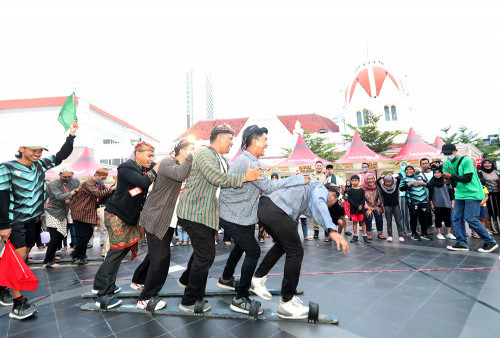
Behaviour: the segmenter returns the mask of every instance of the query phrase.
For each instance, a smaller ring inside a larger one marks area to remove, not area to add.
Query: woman
[[[482,162],[478,172],[479,177],[483,185],[488,189],[489,193],[489,198],[487,202],[487,207],[488,215],[490,222],[490,227],[492,231],[492,234],[497,235],[500,233],[500,207],[499,184],[500,173],[497,169],[493,161],[489,159],[484,159]]]
[[[361,186],[365,191],[366,204],[365,205],[367,211],[366,214],[366,225],[368,234],[368,238],[371,238],[372,222],[374,217],[378,234],[376,238],[383,239],[387,238],[383,234],[382,204],[382,202],[376,183],[376,178],[374,174],[370,173],[366,173],[365,178]]]
[[[401,176],[396,177],[396,178],[389,174],[379,178],[377,182],[382,200],[385,212],[385,216],[387,223],[387,230],[388,236],[387,241],[391,242],[393,238],[392,235],[392,220],[394,216],[396,224],[398,233],[398,237],[400,242],[404,242],[402,223],[402,216],[400,207],[399,202],[399,190],[398,188],[401,180]]]

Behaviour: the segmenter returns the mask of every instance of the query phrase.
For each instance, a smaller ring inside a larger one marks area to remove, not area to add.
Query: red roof
[[[302,129],[311,133],[319,133],[322,128],[326,132],[339,132],[339,127],[331,120],[327,118],[320,115],[314,114],[302,114],[300,115],[286,115],[278,116],[278,118],[288,130],[292,135],[297,119],[301,124]]]
[[[440,152],[441,150],[443,145],[445,144],[443,140],[438,136],[436,136],[436,138],[432,146],[435,148],[437,148]]]
[[[11,109],[31,108],[50,107],[62,107],[67,98],[68,97],[50,97],[46,98],[23,99],[13,100],[6,100],[0,101],[0,110]],[[124,121],[114,116],[91,104],[90,103],[89,107],[96,112],[110,119],[151,139],[159,143],[159,141],[135,127]]]
[[[392,159],[378,154],[373,151],[367,146],[365,144],[360,137],[357,131],[355,129],[353,138],[351,144],[347,150],[344,154],[339,160],[335,161],[335,163],[349,163],[370,162],[385,161],[389,161]]]
[[[407,139],[404,145],[398,153],[392,158],[399,160],[405,160],[427,158],[431,159],[440,157],[440,153],[437,149],[423,141],[412,128],[410,128]]]
[[[237,137],[246,122],[247,122],[248,118],[236,118],[234,119],[223,119],[203,121],[199,121],[180,136],[178,138],[185,138],[183,137],[193,136],[197,140],[209,140],[212,129],[216,126],[224,124],[228,124],[235,132]]]
[[[286,160],[276,165],[277,166],[289,166],[310,165],[314,165],[317,161],[321,161],[327,164],[332,163],[317,156],[309,149],[302,136],[299,134],[295,147],[292,152]]]
[[[375,96],[379,95],[385,81],[386,77],[389,77],[390,79],[399,91],[399,86],[396,80],[392,74],[387,71],[384,67],[372,65],[367,67],[358,72],[353,82],[350,87],[350,92],[349,90],[349,86],[346,90],[345,97],[346,103],[349,102],[350,103],[355,90],[358,83],[364,89],[368,96],[372,97],[372,92]],[[369,72],[373,73],[375,88],[371,88],[369,77]],[[349,91],[349,98],[347,101],[347,91]]]

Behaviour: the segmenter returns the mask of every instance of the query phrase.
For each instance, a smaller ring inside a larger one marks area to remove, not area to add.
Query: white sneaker
[[[399,242],[404,242],[404,240],[405,242],[404,237],[400,236],[399,238]]]
[[[265,300],[271,300],[273,296],[269,293],[265,284],[267,277],[265,276],[261,278],[256,278],[258,277],[253,276],[251,281],[251,285],[250,290],[256,294],[258,296]]]
[[[278,307],[277,315],[281,318],[288,319],[303,319],[308,317],[309,312],[309,308],[303,305],[303,303],[298,297],[294,296],[290,301],[284,303],[281,298]]]
[[[454,240],[457,238],[451,233],[450,233],[445,236],[447,237],[445,238]]]
[[[141,300],[143,301],[138,301],[137,306],[137,308],[142,309],[146,309],[148,304],[149,300]],[[155,307],[155,311],[166,307],[167,305],[167,303],[165,301],[161,300],[159,300]]]
[[[180,281],[180,279],[177,279],[177,283],[180,287],[185,289],[187,285],[182,284]]]
[[[135,290],[142,291],[144,290],[144,284],[140,284],[134,283],[132,282],[130,285],[131,288]]]
[[[444,234],[438,233],[436,237],[437,239],[441,240],[445,240],[445,237],[442,235]]]
[[[392,242],[393,238],[392,236],[388,236],[387,239],[388,242]]]

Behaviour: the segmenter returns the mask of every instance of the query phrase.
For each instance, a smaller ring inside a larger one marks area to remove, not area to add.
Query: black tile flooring
[[[304,302],[312,301],[320,303],[320,312],[337,315],[340,321],[338,326],[317,325],[290,321],[269,322],[264,321],[155,316],[143,314],[87,312],[79,309],[86,301],[79,296],[84,292],[89,292],[98,266],[91,266],[34,271],[40,281],[37,290],[24,295],[38,305],[39,313],[36,317],[23,321],[8,319],[9,308],[0,307],[0,337],[226,337],[316,337],[462,337],[497,336],[500,331],[500,260],[497,252],[482,255],[476,251],[482,244],[481,240],[470,239],[470,252],[450,252],[444,248],[454,241],[445,241],[392,243],[374,238],[370,246],[361,243],[350,246],[350,253],[343,255],[330,244],[319,240],[304,242],[305,251],[299,288],[305,290]],[[217,278],[221,273],[231,247],[221,244],[217,248],[217,257],[211,270],[207,288],[215,288]],[[117,284],[128,290],[131,276],[143,257],[142,248],[138,259],[121,265]],[[172,267],[179,265],[185,268],[192,247],[172,247]],[[267,284],[269,288],[279,288],[281,284],[284,259],[271,271]],[[179,290],[176,280],[183,271],[171,272],[163,290]],[[214,307],[227,307],[231,297],[216,297],[208,300]],[[261,301],[265,309],[276,309],[279,298],[275,296],[272,301]],[[100,248],[96,238],[94,248],[89,250],[89,256],[99,256]],[[262,246],[262,257],[273,243],[268,239]],[[43,253],[32,252],[35,259],[43,258]],[[166,299],[172,305],[178,305],[179,299]]]

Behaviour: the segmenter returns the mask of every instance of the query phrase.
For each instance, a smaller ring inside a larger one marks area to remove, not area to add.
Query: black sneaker
[[[0,305],[7,306],[13,305],[13,300],[11,290],[8,288],[0,287]]]
[[[353,234],[349,231],[345,231],[344,233],[346,236],[350,236]]]
[[[313,237],[314,239],[318,239],[319,235],[319,230],[314,230],[314,234]]]
[[[478,249],[479,252],[483,253],[487,253],[491,252],[499,247],[497,243],[485,243],[482,248]]]
[[[234,291],[236,286],[236,282],[234,278],[235,277],[232,277],[228,280],[226,280],[221,277],[220,277],[217,283],[217,287],[224,289],[232,290]]]
[[[351,238],[350,243],[356,243],[360,240],[358,240],[358,236],[356,235],[354,235],[352,239]]]
[[[434,239],[428,234],[424,234],[426,235],[422,235],[421,238],[421,239],[429,241],[431,241]]]
[[[38,312],[36,307],[33,305],[28,303],[28,299],[24,298],[20,301],[15,303],[10,313],[9,312],[9,317],[12,318],[20,320],[25,319],[33,315]]]
[[[453,251],[469,251],[469,248],[462,245],[458,243],[457,243],[452,246],[447,246],[447,249]]]
[[[367,236],[363,236],[363,241],[368,244],[371,244],[371,238]]]
[[[229,308],[233,311],[246,314],[249,314],[251,304],[251,300],[247,297],[243,297],[238,299],[235,297],[233,297],[232,302]],[[258,313],[259,315],[263,313],[263,312],[264,311],[259,308],[259,312]]]
[[[76,259],[71,263],[76,264],[79,266],[82,266],[88,263],[89,262],[85,259]]]
[[[412,240],[417,241],[421,241],[421,236],[417,234],[413,235],[411,237]]]

